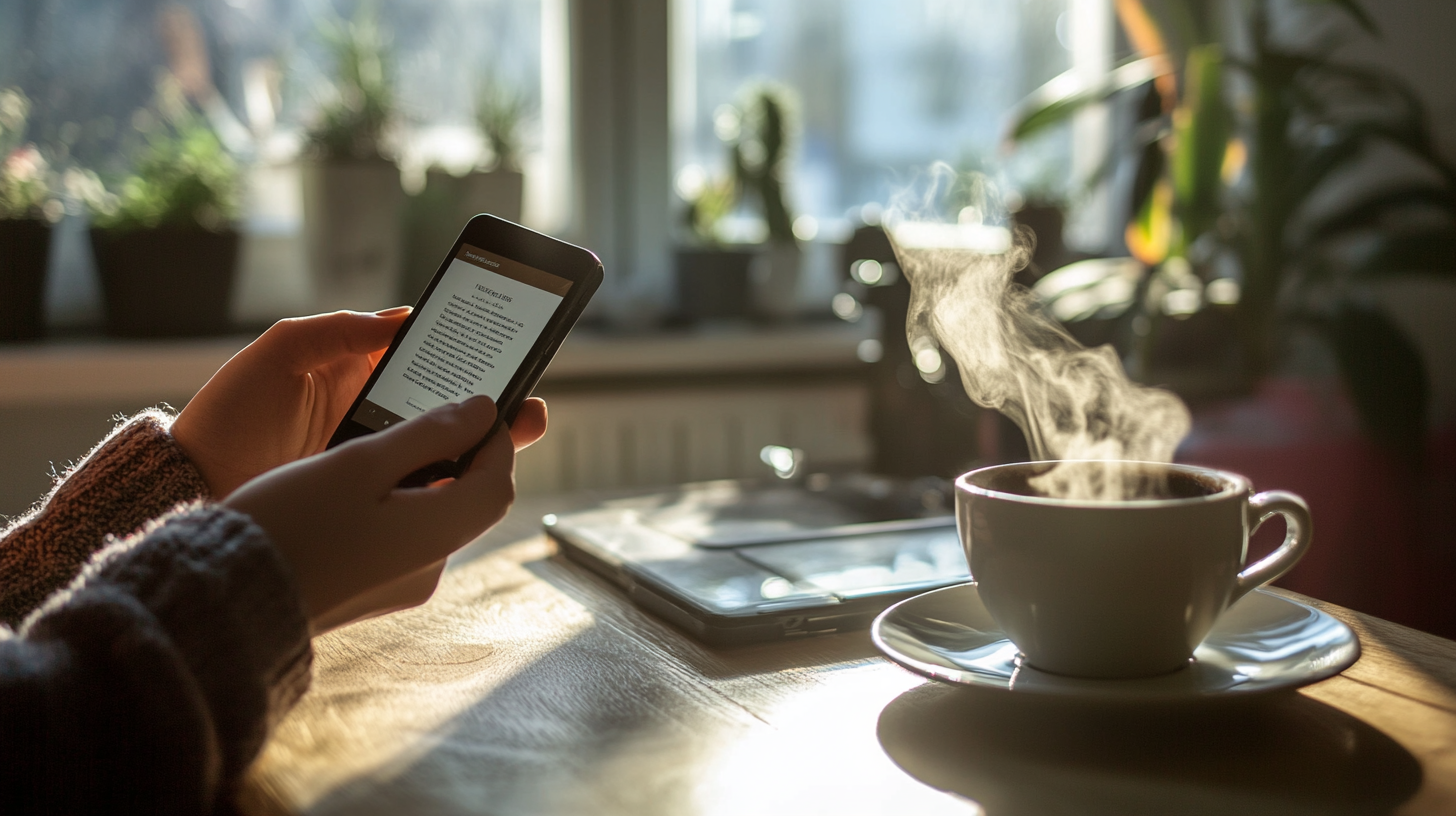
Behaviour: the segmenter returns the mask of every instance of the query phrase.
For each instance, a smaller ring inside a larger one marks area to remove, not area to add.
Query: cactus
[[[794,242],[793,219],[784,196],[784,177],[788,172],[786,157],[790,139],[793,102],[791,91],[781,87],[766,85],[759,87],[750,95],[739,136],[730,143],[732,167],[739,189],[759,199],[771,242]]]

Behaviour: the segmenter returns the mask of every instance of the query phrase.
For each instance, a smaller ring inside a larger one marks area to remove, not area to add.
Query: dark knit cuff
[[[173,417],[161,411],[145,411],[122,424],[60,478],[50,495],[31,513],[14,522],[0,536],[0,573],[7,577],[0,591],[0,621],[13,626],[54,591],[68,584],[110,535],[125,536],[182,502],[208,497],[206,482],[168,433]]]
[[[136,597],[154,615],[190,669],[207,702],[222,752],[224,779],[236,779],[259,752],[271,729],[307,689],[312,659],[308,625],[292,574],[263,531],[245,515],[221,506],[197,505],[163,516],[130,538],[110,545],[88,565],[68,595],[94,584],[107,584]],[[46,606],[65,603],[63,595]]]

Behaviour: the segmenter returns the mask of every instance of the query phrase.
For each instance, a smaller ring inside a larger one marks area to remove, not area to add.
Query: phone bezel
[[[573,283],[571,290],[558,306],[503,391],[497,403],[498,415],[496,426],[509,425],[544,373],[556,351],[567,336],[604,277],[602,262],[591,251],[488,214],[478,214],[467,223],[416,302],[413,313],[406,319],[330,438],[328,448],[375,432],[352,418],[387,366],[464,244],[468,243],[522,264],[570,279]]]

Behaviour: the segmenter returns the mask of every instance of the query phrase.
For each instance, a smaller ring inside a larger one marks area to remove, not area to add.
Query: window
[[[728,172],[727,152],[721,137],[727,106],[741,101],[744,89],[761,80],[773,80],[796,92],[801,126],[788,185],[794,210],[832,228],[850,209],[869,202],[886,203],[911,180],[914,172],[940,160],[971,170],[1001,163],[1000,137],[1007,113],[1023,96],[1073,65],[1068,0],[910,0],[890,4],[873,0],[675,0],[672,114],[675,176],[679,187],[692,187],[702,176]],[[1018,153],[1005,168],[1012,185],[1030,193],[1062,194],[1071,164],[1071,138],[1064,133]],[[754,229],[739,222],[745,237]]]
[[[569,214],[569,153],[565,0],[140,0],[126,4],[93,0],[36,0],[0,3],[0,87],[19,86],[34,101],[29,135],[68,162],[114,176],[126,170],[130,152],[139,142],[133,116],[153,101],[159,76],[177,65],[176,48],[168,29],[180,19],[191,32],[202,74],[218,90],[213,103],[202,106],[231,149],[250,165],[252,185],[246,229],[263,238],[268,264],[287,263],[276,244],[300,230],[296,173],[287,168],[299,154],[305,130],[326,96],[334,67],[322,30],[373,10],[387,35],[399,118],[398,158],[408,180],[433,163],[464,171],[482,156],[482,140],[474,122],[477,94],[487,80],[521,97],[525,109],[522,164],[526,179],[524,221],[543,230],[561,229]],[[60,300],[61,323],[94,321],[97,299],[81,246],[66,252],[52,279],[52,301]],[[72,245],[85,241],[75,224],[65,230]]]
[[[611,302],[630,278],[630,298],[667,299],[672,219],[667,202],[675,182],[727,171],[727,151],[714,126],[757,80],[774,80],[796,91],[801,125],[791,159],[790,204],[821,240],[842,236],[850,210],[868,202],[886,203],[932,161],[1002,168],[1011,184],[1025,194],[1066,195],[1068,181],[1097,163],[1106,126],[1050,136],[1008,158],[998,144],[1008,110],[1027,93],[1069,68],[1099,70],[1111,56],[1110,0],[439,0],[38,0],[0,3],[0,85],[20,85],[36,102],[35,137],[64,149],[78,163],[104,171],[120,169],[134,111],[151,100],[157,73],[170,61],[157,25],[169,10],[183,8],[198,26],[221,102],[215,120],[231,119],[254,163],[249,231],[269,244],[253,256],[262,270],[286,267],[280,243],[298,231],[300,216],[288,170],[332,67],[319,31],[323,23],[351,18],[360,7],[376,9],[390,34],[403,132],[401,161],[411,173],[436,160],[459,167],[478,155],[479,137],[471,125],[476,87],[488,75],[516,89],[528,102],[525,209],[527,224],[593,246],[615,274],[598,299]],[[78,224],[51,287],[65,298],[88,287],[97,306]],[[749,241],[761,227],[746,209],[727,222]],[[293,272],[279,273],[258,292],[276,291]]]
[[[543,88],[543,60],[563,60],[564,43],[543,38],[543,7],[559,4],[538,0],[390,0],[375,3],[274,0],[170,0],[125,4],[73,0],[0,4],[0,83],[21,86],[35,101],[32,135],[48,143],[69,145],[76,160],[95,167],[114,164],[133,112],[150,102],[159,72],[169,67],[168,38],[162,32],[180,10],[200,34],[210,78],[239,124],[254,137],[267,137],[280,131],[293,137],[312,119],[334,70],[321,31],[370,8],[375,10],[386,33],[394,65],[396,98],[408,137],[401,140],[407,158],[423,150],[427,159],[453,160],[469,143],[477,90],[490,79],[524,98],[529,131],[528,146],[538,151],[549,138],[541,130],[559,124],[544,103],[562,104]],[[440,128],[455,128],[455,133],[441,137]]]

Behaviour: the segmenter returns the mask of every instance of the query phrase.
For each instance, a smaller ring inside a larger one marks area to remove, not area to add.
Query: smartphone
[[[605,276],[601,262],[592,252],[485,213],[471,218],[331,438],[328,447],[387,428],[439,406],[484,394],[497,404],[498,418],[485,437],[457,460],[433,463],[405,477],[400,486],[418,486],[464,473],[480,448],[503,427],[508,427]]]

